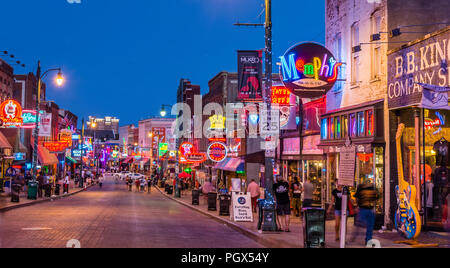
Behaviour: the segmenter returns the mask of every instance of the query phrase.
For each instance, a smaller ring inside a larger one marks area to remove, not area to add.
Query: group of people
[[[290,232],[290,218],[293,210],[297,218],[302,214],[302,208],[308,208],[313,206],[313,196],[314,186],[308,178],[303,184],[296,177],[291,184],[278,175],[277,181],[273,186],[273,190],[275,195],[276,203],[277,220],[279,224],[279,231],[286,232]],[[353,196],[356,203],[352,202],[350,196],[347,208],[355,213],[349,216],[355,216],[355,227],[352,235],[350,241],[354,241],[361,227],[365,227],[366,231],[365,242],[372,240],[375,221],[375,209],[376,201],[380,198],[373,184],[368,180],[357,187],[356,192]],[[334,209],[335,221],[336,241],[340,241],[340,228],[342,213],[342,204],[343,186],[338,185],[332,193],[332,201],[333,205],[328,208],[328,214]],[[261,195],[260,186],[253,179],[246,190],[251,194],[253,211],[256,212],[257,202]]]
[[[126,181],[128,188],[129,191],[132,191],[133,185],[134,183],[136,187],[136,192],[146,192],[151,193],[151,188],[153,184],[154,179],[150,178],[142,177],[139,179],[135,179],[134,181],[131,177],[127,176]]]

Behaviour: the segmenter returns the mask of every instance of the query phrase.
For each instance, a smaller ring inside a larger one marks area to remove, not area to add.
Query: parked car
[[[114,174],[115,179],[116,178],[119,178],[121,180],[125,180],[127,176],[129,176],[132,174],[128,171],[122,171],[122,172]]]

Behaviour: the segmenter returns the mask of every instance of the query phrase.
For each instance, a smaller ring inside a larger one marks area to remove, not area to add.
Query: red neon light
[[[195,153],[195,148],[193,144],[189,142],[182,143],[179,149],[180,153],[182,156],[186,156],[186,155]]]
[[[227,156],[227,148],[225,144],[221,143],[214,143],[210,145],[208,149],[208,156],[212,161],[219,162],[223,161]]]
[[[425,124],[425,128],[426,130],[430,130],[435,127],[438,126],[442,125],[442,121],[441,123],[440,119],[436,119],[433,121],[432,119],[426,118],[424,124]]]
[[[51,152],[59,152],[63,151],[69,147],[69,143],[61,141],[56,141],[58,142],[44,142],[44,147],[48,149]]]
[[[271,95],[272,100],[272,104],[283,105],[290,105],[290,99],[291,93],[287,88],[283,87],[272,87],[272,97]]]
[[[20,103],[14,100],[10,99],[3,102],[0,106],[0,119],[3,123],[3,126],[8,127],[19,127],[23,125],[22,110]]]
[[[338,67],[342,66],[342,63],[337,63],[334,67],[333,73],[333,77],[329,78],[328,81],[328,82],[332,83],[336,81],[337,80],[338,72]]]

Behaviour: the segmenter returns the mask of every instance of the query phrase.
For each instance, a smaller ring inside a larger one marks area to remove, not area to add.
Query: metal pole
[[[346,242],[347,224],[347,206],[349,190],[348,187],[344,187],[342,191],[342,200],[341,213],[342,211],[341,221],[340,226],[341,224],[340,231],[340,248],[345,248],[346,246]]]
[[[38,65],[36,75],[38,79],[37,95],[36,100],[36,114],[37,112],[36,121],[36,125],[33,136],[34,136],[34,146],[32,162],[33,172],[33,176],[32,178],[33,182],[37,182],[37,177],[38,147],[39,130],[40,112],[40,101],[41,81],[41,72],[40,61],[38,61]]]
[[[268,122],[272,121],[271,120],[271,102],[270,95],[271,97],[272,79],[272,28],[271,5],[271,0],[265,0],[266,15],[265,30],[265,40],[266,44],[265,51],[265,80],[266,78],[265,87],[265,101],[267,106],[268,112]],[[273,193],[273,170],[274,158],[265,156],[265,188],[268,193]]]

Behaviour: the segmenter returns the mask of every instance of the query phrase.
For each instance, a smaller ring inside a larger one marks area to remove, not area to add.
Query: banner
[[[253,217],[251,201],[251,197],[250,193],[246,194],[240,193],[232,193],[232,206],[233,218],[235,222],[253,222]]]
[[[238,100],[246,102],[262,102],[263,98],[262,93],[262,51],[238,51]]]
[[[50,113],[43,113],[45,114],[41,115],[41,119],[39,127],[39,137],[50,137],[51,135],[52,118],[52,114]]]

